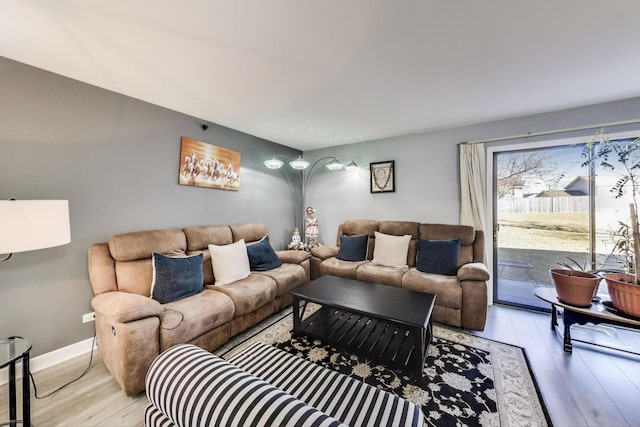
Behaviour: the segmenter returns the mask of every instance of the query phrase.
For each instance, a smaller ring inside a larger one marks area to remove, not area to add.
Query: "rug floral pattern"
[[[400,371],[393,370],[370,359],[348,353],[317,340],[305,337],[291,337],[292,316],[284,313],[276,318],[264,322],[255,329],[235,338],[214,353],[228,358],[257,341],[267,343],[297,356],[342,373],[402,397],[420,406],[425,417],[425,424],[436,426],[547,426],[547,421],[522,350],[517,347],[488,340],[449,328],[434,326],[434,339],[429,348],[424,371],[427,385],[423,388],[417,386],[415,381]]]

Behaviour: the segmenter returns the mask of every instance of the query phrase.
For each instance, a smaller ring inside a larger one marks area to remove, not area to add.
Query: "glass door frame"
[[[550,135],[538,136],[533,140],[529,140],[518,143],[517,139],[491,143],[486,143],[486,180],[485,184],[486,192],[486,218],[491,219],[487,225],[486,240],[491,243],[487,245],[486,260],[491,276],[491,284],[488,288],[488,299],[489,304],[497,303],[539,310],[539,308],[522,305],[496,299],[498,282],[497,271],[497,218],[497,199],[495,195],[495,171],[494,158],[496,153],[508,151],[516,151],[533,149],[548,148],[557,146],[582,144],[590,140],[595,134],[596,128],[583,135],[561,138],[550,138]],[[594,190],[595,184],[592,171],[590,171],[589,189],[590,193],[589,231],[590,257],[594,261],[595,233],[595,203]],[[631,138],[636,138],[640,136],[640,130],[609,133],[605,132],[606,136],[611,140]]]

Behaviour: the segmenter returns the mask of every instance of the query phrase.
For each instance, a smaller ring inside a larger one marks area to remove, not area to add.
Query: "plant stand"
[[[562,319],[564,327],[563,336],[563,347],[565,352],[571,353],[572,349],[571,326],[575,324],[583,325],[588,323],[599,324],[605,324],[638,330],[640,330],[640,319],[636,320],[629,317],[620,316],[609,311],[599,302],[593,304],[590,308],[585,308],[574,306],[560,302],[554,289],[537,289],[533,292],[537,297],[551,304],[551,328],[554,332],[558,326],[557,312],[562,309]],[[575,341],[613,349],[619,351],[635,354],[640,354],[640,351],[632,351],[599,344],[596,344],[581,340],[573,339]]]

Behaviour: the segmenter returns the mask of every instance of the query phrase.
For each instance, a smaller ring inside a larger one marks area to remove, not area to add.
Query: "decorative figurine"
[[[302,243],[300,233],[298,227],[294,227],[294,229],[291,242],[288,245],[288,249],[291,250],[307,250],[306,244],[303,241]]]
[[[319,232],[319,222],[315,215],[315,210],[311,207],[306,207],[306,220],[305,235],[307,239],[307,244],[309,248],[311,248],[319,246],[317,239]]]
[[[292,243],[296,244],[296,245],[300,243],[301,239],[298,227],[295,227],[293,233],[292,239]]]

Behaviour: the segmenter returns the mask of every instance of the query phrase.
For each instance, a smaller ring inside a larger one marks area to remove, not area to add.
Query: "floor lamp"
[[[0,204],[0,255],[4,254],[0,261],[6,261],[15,253],[48,248],[63,245],[70,242],[70,228],[68,200],[2,200]],[[19,422],[27,426],[31,425],[30,405],[29,364],[31,341],[20,337],[10,337],[5,340],[0,340],[0,367],[9,366],[9,412],[10,420],[8,424],[15,425]],[[22,362],[23,375],[22,386],[22,421],[17,421],[17,397],[16,364]]]
[[[0,256],[4,254],[0,261],[7,261],[13,253],[49,248],[70,243],[70,226],[68,200],[2,200],[0,204]]]

